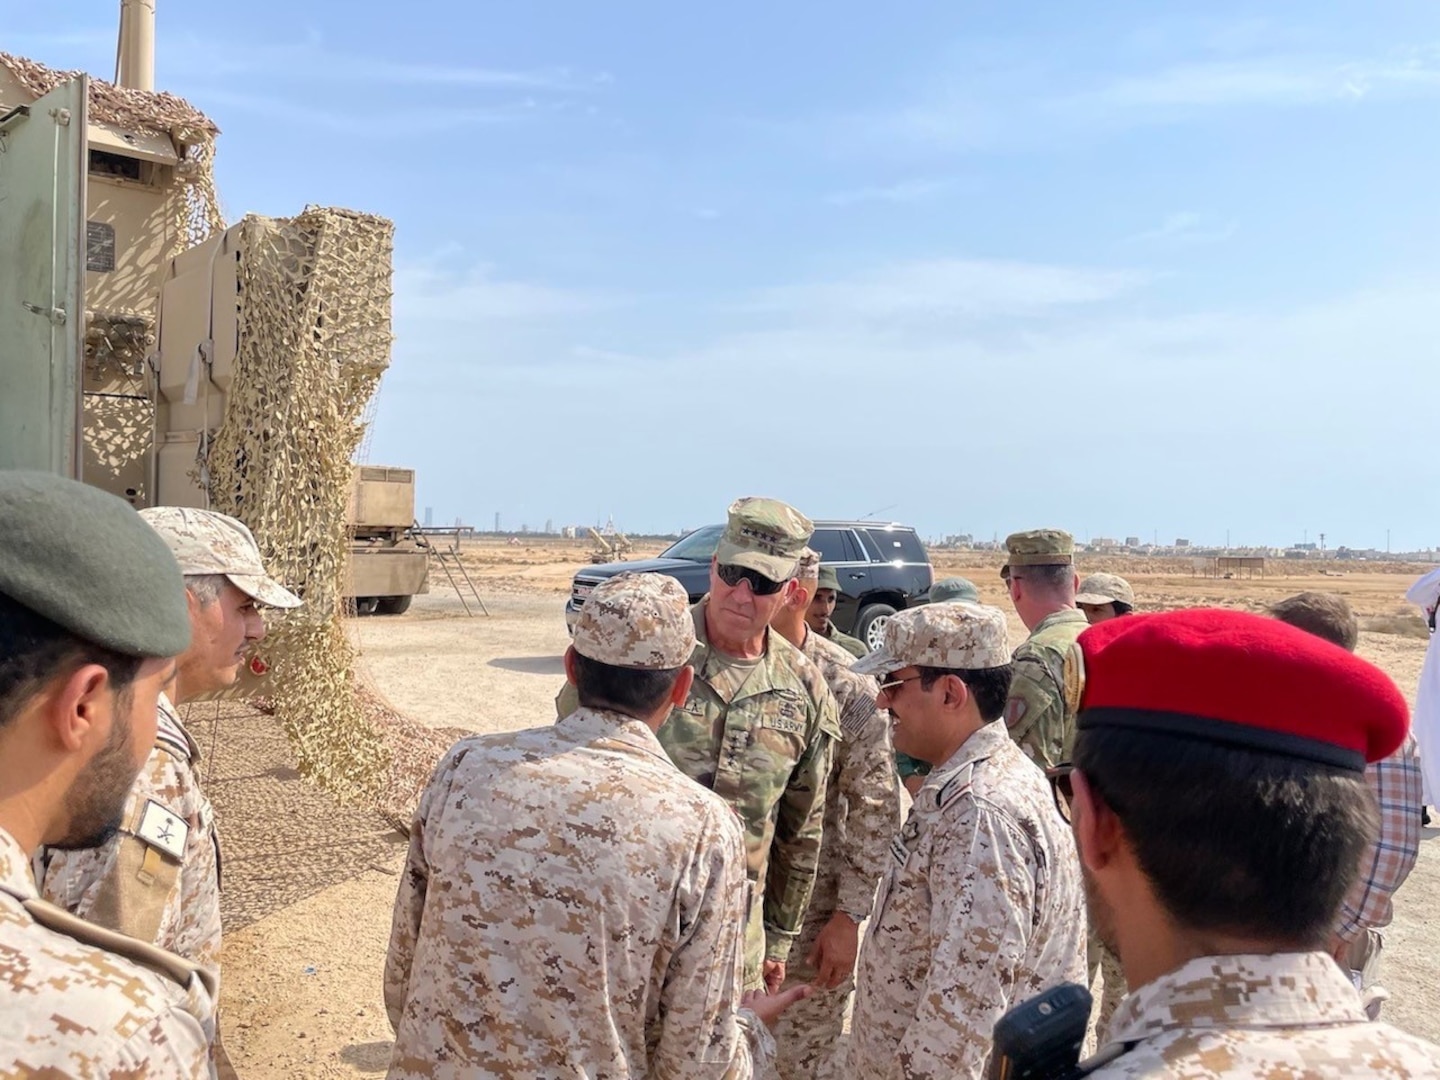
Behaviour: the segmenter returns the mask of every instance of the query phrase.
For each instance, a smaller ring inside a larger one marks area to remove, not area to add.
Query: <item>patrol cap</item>
[[[1101,605],[1118,602],[1134,607],[1134,596],[1132,588],[1126,579],[1117,575],[1108,573],[1095,573],[1082,580],[1076,598],[1076,604]]]
[[[829,589],[837,593],[841,592],[837,573],[833,567],[821,565],[819,569],[819,575],[816,589]]]
[[[93,487],[45,472],[0,470],[0,593],[84,640],[132,657],[173,657],[185,651],[190,641],[190,622],[181,573],[168,547],[125,501]]]
[[[896,613],[885,623],[882,646],[851,665],[852,672],[880,676],[911,665],[970,670],[1003,667],[1011,662],[1005,617],[998,608],[962,601],[940,604],[928,604]]]
[[[223,575],[248,596],[262,604],[290,610],[301,605],[301,599],[278,583],[266,573],[257,544],[250,530],[239,520],[219,512],[195,508],[166,506],[144,509],[139,513],[167,543],[185,575]]]
[[[1001,577],[1008,580],[1011,567],[1043,565],[1073,565],[1074,544],[1072,535],[1065,531],[1057,529],[1036,529],[1013,533],[1007,537],[1005,542],[1008,555],[1007,563],[1001,568]]]
[[[944,603],[960,601],[979,604],[980,600],[978,589],[970,580],[962,577],[952,577],[933,583],[928,593],[928,603]]]
[[[685,588],[674,578],[664,574],[626,572],[613,576],[595,587],[582,606],[573,634],[573,646],[582,656],[612,666],[643,670],[671,670],[688,664],[698,642]]]
[[[719,563],[738,565],[758,572],[775,581],[785,581],[794,576],[800,555],[813,533],[813,522],[795,509],[778,500],[756,497],[744,497],[731,504],[728,511],[728,522],[717,548],[716,556]]]
[[[1409,728],[1406,699],[1383,671],[1332,643],[1277,620],[1234,610],[1189,609],[1106,621],[1083,632],[1067,663],[1067,680],[1078,703],[1077,729],[1082,732],[1107,727],[1163,733],[1177,738],[1226,745],[1358,772],[1397,749]]]
[[[795,577],[799,579],[813,581],[818,579],[821,573],[820,561],[821,557],[820,552],[806,546],[802,551],[796,567]]]

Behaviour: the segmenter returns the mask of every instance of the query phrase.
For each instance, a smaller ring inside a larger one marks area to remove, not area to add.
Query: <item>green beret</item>
[[[188,648],[191,630],[182,574],[165,541],[125,501],[90,486],[47,473],[0,470],[0,593],[83,639],[122,654],[140,657],[171,657]]]
[[[833,567],[822,565],[819,570],[817,589],[829,589],[839,593],[840,589],[837,573]]]

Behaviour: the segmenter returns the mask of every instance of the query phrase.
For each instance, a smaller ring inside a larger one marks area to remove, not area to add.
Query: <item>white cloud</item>
[[[177,71],[191,77],[267,76],[289,83],[340,83],[403,87],[443,87],[477,89],[580,92],[611,82],[609,74],[585,75],[564,67],[540,68],[496,68],[479,65],[445,65],[330,51],[318,33],[282,42],[242,42],[218,40],[190,33],[166,43],[165,58]]]
[[[827,204],[838,207],[845,207],[867,203],[883,203],[906,204],[918,202],[935,196],[953,187],[953,182],[945,179],[917,178],[882,186],[865,187],[835,192],[826,196],[824,200]]]
[[[909,98],[891,107],[808,119],[790,131],[814,132],[828,150],[865,153],[903,149],[928,153],[1047,148],[1063,139],[1143,126],[1183,122],[1210,112],[1240,108],[1311,108],[1366,104],[1440,95],[1440,45],[1402,47],[1369,56],[1349,56],[1312,51],[1251,51],[1243,56],[1223,49],[1218,59],[1198,45],[1199,59],[1156,65],[1150,54],[1128,62],[1139,69],[1124,74],[1082,75],[1017,55],[999,63],[954,64],[926,82]]]
[[[395,320],[418,327],[465,322],[481,328],[488,322],[522,322],[583,315],[623,304],[619,297],[499,277],[493,266],[474,265],[457,273],[447,272],[437,261],[398,263],[394,271]]]
[[[836,280],[797,284],[764,290],[742,305],[754,311],[786,313],[800,318],[852,319],[957,319],[978,320],[1037,315],[1054,308],[1108,301],[1135,287],[1143,277],[1131,272],[995,260],[943,258],[892,264]]]
[[[1165,242],[1183,245],[1201,245],[1220,242],[1229,239],[1235,234],[1237,226],[1233,220],[1220,224],[1192,211],[1182,211],[1168,215],[1158,226],[1138,233],[1128,238],[1130,243]]]

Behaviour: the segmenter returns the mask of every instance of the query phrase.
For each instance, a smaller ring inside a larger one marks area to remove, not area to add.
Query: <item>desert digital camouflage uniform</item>
[[[77,919],[38,898],[27,856],[8,831],[0,830],[0,1011],[0,1077],[144,1078],[148,1080],[211,1077],[210,1045],[213,1034],[213,1000],[203,971],[180,958]]]
[[[834,746],[834,759],[827,787],[823,837],[814,892],[787,970],[786,986],[811,982],[817,973],[807,960],[819,933],[837,911],[847,914],[859,925],[870,913],[877,883],[885,869],[889,844],[901,821],[888,714],[876,708],[877,685],[873,679],[848,670],[855,657],[807,629],[802,651],[820,670],[838,702],[842,737]],[[778,1073],[787,1080],[803,1077],[822,1078],[836,1075],[835,1053],[842,1038],[845,1013],[855,987],[853,972],[835,990],[820,990],[789,1008],[777,1024]]]
[[[44,898],[78,916],[176,953],[210,970],[218,982],[221,945],[219,851],[213,810],[196,777],[200,754],[167,697],[160,696],[156,744],[130,791],[119,831],[100,847],[74,850],[41,849],[36,858],[36,871]]]
[[[928,777],[891,849],[890,868],[882,883],[859,963],[847,1076],[874,1078],[981,1077],[988,1063],[993,1025],[1009,1007],[1061,982],[1085,980],[1085,908],[1075,845],[1057,812],[1044,777],[1013,744],[997,721],[971,735],[956,754]]]
[[[745,836],[748,874],[753,890],[745,943],[745,988],[760,988],[762,959],[788,961],[812,893],[819,858],[833,741],[839,737],[837,706],[818,669],[778,633],[767,631],[766,655],[754,661],[738,661],[712,648],[707,640],[703,599],[692,608],[696,647],[689,661],[697,673],[685,706],[676,709],[659,732],[659,741],[681,772],[718,795],[738,813]],[[561,715],[579,706],[574,686],[567,683],[556,699]]]
[[[383,983],[387,1010],[397,1033],[389,1077],[747,1077],[767,1070],[774,1044],[755,1014],[739,1007],[746,879],[742,833],[731,807],[679,773],[646,723],[614,711],[579,708],[551,727],[462,740],[447,754],[420,800],[396,902]],[[672,670],[683,666],[696,645],[684,591],[674,579],[658,574],[621,574],[596,587],[576,624],[573,647],[582,656],[618,668]]]
[[[1066,707],[1063,677],[1064,659],[1072,644],[1089,625],[1084,614],[1077,609],[1067,609],[1046,617],[1014,652],[1012,685],[1003,716],[1011,736],[1034,762],[1043,768],[1057,765],[1066,760],[1074,740],[1074,717]]]
[[[1407,1078],[1411,1080],[1440,1077],[1440,1048],[1383,1023],[1369,1021],[1357,992],[1329,955],[1318,952],[1200,957],[1132,992],[1117,1010],[1099,1053],[1081,1066],[1092,1080],[1115,1080],[1158,1076],[1205,1080],[1224,1077],[1280,1078]]]
[[[740,828],[730,807],[677,772],[648,726],[619,714],[581,709],[549,728],[462,740],[444,759],[419,804],[397,898],[384,978],[386,1007],[396,1031],[390,1078],[612,1076],[745,1077],[773,1051],[762,1025],[747,1012],[738,1013],[746,878]]]
[[[1060,982],[1084,980],[1085,923],[1082,881],[1073,838],[1058,813],[1046,777],[1020,752],[998,720],[983,724],[928,776],[917,793],[907,821],[894,840],[859,961],[856,1001],[846,1075],[872,1079],[981,1077],[989,1060],[993,1025],[1010,1006]],[[911,665],[956,670],[1002,669],[1009,659],[1005,617],[998,609],[965,601],[909,608],[887,622],[882,646],[854,665],[855,671],[882,677]]]

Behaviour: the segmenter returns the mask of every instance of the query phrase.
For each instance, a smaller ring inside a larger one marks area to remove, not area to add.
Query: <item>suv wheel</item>
[[[879,648],[883,641],[884,628],[890,617],[896,613],[896,609],[888,604],[880,603],[873,603],[862,608],[857,619],[854,635],[872,651]]]

